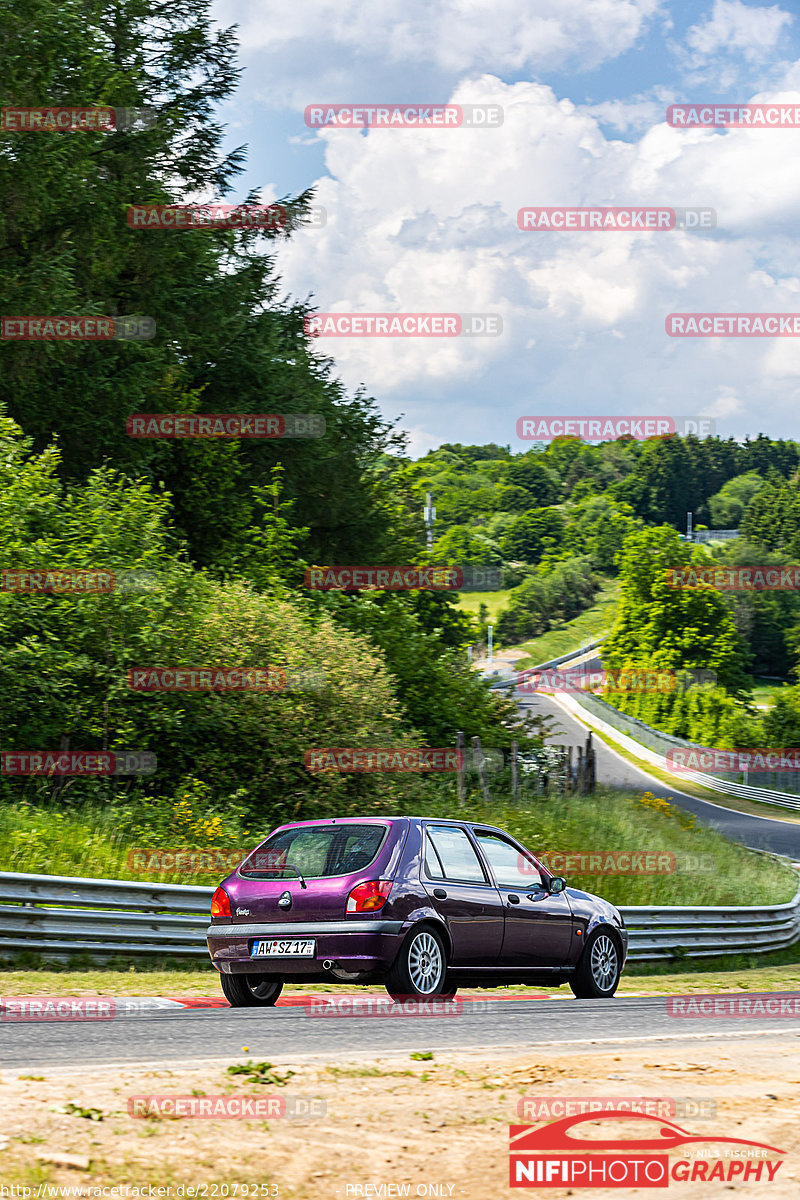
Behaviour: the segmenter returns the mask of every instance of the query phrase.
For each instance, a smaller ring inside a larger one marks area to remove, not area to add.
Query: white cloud
[[[715,0],[712,14],[705,22],[691,27],[686,36],[686,42],[693,55],[695,66],[722,51],[735,52],[742,55],[749,62],[763,61],[774,51],[783,32],[793,21],[793,16],[776,5],[769,7],[755,7],[747,5],[738,0]]]
[[[222,24],[238,23],[243,58],[255,67],[253,83],[265,103],[302,108],[315,101],[440,100],[439,88],[450,89],[464,75],[526,71],[532,73],[564,68],[591,69],[624,53],[635,45],[665,0],[525,0],[437,0],[371,0],[304,0],[301,4],[252,3],[241,0],[218,0],[214,13]],[[426,84],[437,94],[419,95]]]
[[[351,388],[363,382],[389,415],[401,406],[421,448],[434,433],[445,440],[513,442],[516,416],[531,413],[717,413],[722,436],[748,430],[742,411],[751,411],[750,433],[778,420],[777,435],[800,434],[800,344],[790,340],[668,338],[663,324],[670,311],[725,312],[795,311],[800,290],[800,253],[796,248],[796,198],[800,184],[800,131],[679,131],[658,123],[635,144],[605,139],[594,117],[536,83],[507,84],[487,76],[456,88],[453,103],[499,103],[505,108],[505,124],[494,130],[325,131],[327,176],[319,181],[317,200],[329,212],[326,228],[302,232],[279,251],[278,266],[288,287],[301,298],[312,292],[321,311],[384,312],[497,312],[504,318],[503,336],[483,339],[320,339],[320,349],[336,358],[336,370]],[[719,234],[653,233],[520,233],[515,222],[518,207],[561,204],[711,206],[718,212]],[[787,91],[764,99],[800,101],[800,93]]]

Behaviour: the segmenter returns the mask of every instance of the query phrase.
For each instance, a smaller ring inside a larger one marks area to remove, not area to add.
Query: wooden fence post
[[[463,731],[457,731],[457,750],[458,754],[457,777],[457,796],[459,803],[463,804],[465,797],[466,790],[465,785],[465,771],[466,767],[465,758],[465,737]]]
[[[511,787],[512,799],[516,800],[518,789],[518,743],[515,739],[511,745]]]
[[[472,745],[475,752],[475,756],[478,776],[485,803],[489,803],[491,798],[488,785],[488,781],[485,762],[481,746],[480,738],[476,736],[472,738]]]
[[[596,752],[594,748],[591,731],[587,734],[586,749],[587,768],[586,775],[586,793],[594,792],[596,787]]]

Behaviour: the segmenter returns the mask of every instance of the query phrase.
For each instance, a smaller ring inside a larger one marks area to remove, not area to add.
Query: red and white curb
[[[172,1011],[228,1009],[230,1005],[223,996],[163,997],[157,996],[26,996],[0,997],[0,1021],[31,1020],[65,1020],[108,1019],[121,1016]],[[304,1008],[313,1004],[317,1009],[321,1006],[339,1007],[345,1002],[363,1006],[368,1001],[388,1001],[388,996],[364,992],[352,993],[326,993],[284,994],[277,1000],[276,1008]],[[554,994],[510,994],[494,996],[490,993],[482,995],[457,995],[467,1012],[471,1004],[475,1004],[478,1012],[490,1000],[546,1000],[571,1001],[576,998],[569,992]]]

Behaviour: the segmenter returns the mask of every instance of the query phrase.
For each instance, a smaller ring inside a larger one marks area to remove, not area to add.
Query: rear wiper
[[[278,872],[283,872],[286,868],[295,871],[300,880],[301,888],[307,890],[307,884],[300,870],[292,864],[286,863],[266,868],[262,870],[255,869],[246,872],[240,868],[243,874],[251,878],[271,878]],[[244,867],[248,866],[246,862],[242,866]]]
[[[292,864],[288,863],[284,863],[282,869],[286,869],[287,868],[295,871],[299,877],[302,889],[307,889],[307,885],[305,880],[302,874],[298,868]]]

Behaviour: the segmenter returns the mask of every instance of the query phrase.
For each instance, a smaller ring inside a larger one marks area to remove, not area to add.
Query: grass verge
[[[514,665],[520,669],[550,660],[577,649],[585,642],[595,640],[608,631],[613,623],[619,595],[619,580],[608,580],[599,591],[594,605],[567,623],[540,636],[514,647],[502,647],[506,649],[518,649],[526,652],[527,657]]]
[[[175,964],[166,969],[158,965],[121,963],[116,966],[101,967],[72,963],[61,966],[19,967],[3,969],[1,977],[4,996],[154,996],[178,998],[221,996],[217,973],[210,964]],[[786,949],[761,955],[751,954],[708,959],[627,964],[617,995],[664,995],[694,992],[779,991],[800,990],[800,942]],[[290,985],[285,994],[362,992],[385,994],[385,989],[379,986],[356,989],[350,985]],[[461,988],[461,995],[497,996],[547,994],[558,990],[553,988],[532,988],[517,985],[496,989]]]
[[[662,856],[660,864],[639,863],[638,874],[589,874],[588,863],[573,862],[564,869],[572,886],[595,892],[616,904],[700,904],[729,905],[778,903],[791,899],[796,889],[796,875],[787,865],[751,852],[701,823],[692,815],[646,792],[600,788],[590,796],[527,797],[515,803],[499,796],[487,804],[474,798],[459,806],[455,800],[433,795],[427,803],[415,805],[420,815],[486,822],[507,830],[537,855],[570,855],[617,851]],[[216,884],[236,867],[239,857],[236,847],[254,847],[269,830],[244,830],[227,845],[216,843],[200,853],[219,853],[219,860],[202,870],[148,869],[148,863],[160,866],[159,846],[181,846],[180,834],[165,829],[146,846],[147,836],[137,827],[138,844],[146,843],[139,868],[132,859],[132,841],[117,828],[113,809],[67,810],[9,806],[0,812],[0,859],[8,871],[159,882]]]

